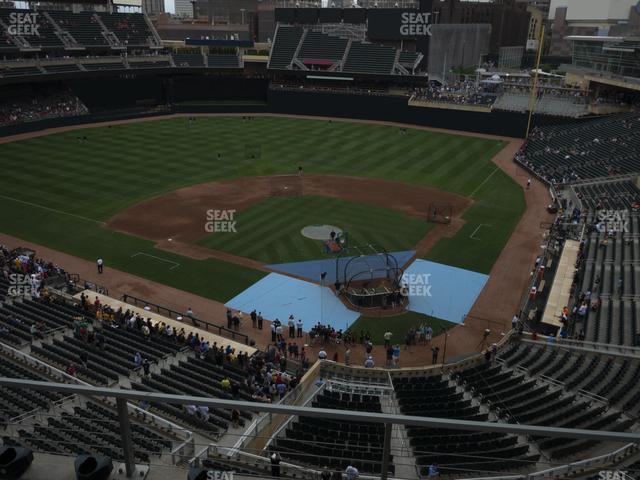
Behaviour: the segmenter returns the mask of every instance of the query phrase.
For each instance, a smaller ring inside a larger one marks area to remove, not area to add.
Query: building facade
[[[560,56],[571,56],[571,42],[565,37],[572,36],[610,36],[614,30],[620,27],[625,29],[637,8],[638,0],[552,0],[550,5],[549,18],[551,35],[549,50],[549,55]]]
[[[477,2],[457,0],[444,0],[434,2],[434,10],[438,16],[438,24],[491,24],[491,35],[489,49],[491,53],[498,53],[501,47],[526,46],[528,35],[530,14],[527,10],[527,5],[515,0],[497,0],[490,2]]]

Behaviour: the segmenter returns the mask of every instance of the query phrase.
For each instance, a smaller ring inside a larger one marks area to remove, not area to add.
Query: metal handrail
[[[139,298],[128,294],[123,294],[121,299],[125,303],[131,304],[135,306],[143,305],[150,308],[154,308],[156,312],[162,315],[166,314],[169,318],[174,319],[177,317],[181,317],[185,318],[185,314],[176,311]],[[194,326],[201,328],[200,324],[204,324],[204,330],[209,331],[209,328],[216,329],[219,335],[223,335],[223,332],[227,334],[226,336],[235,341],[237,337],[242,340],[245,345],[249,345],[249,339],[248,335],[237,332],[221,325],[217,325],[197,318],[193,316],[187,317],[193,322]]]

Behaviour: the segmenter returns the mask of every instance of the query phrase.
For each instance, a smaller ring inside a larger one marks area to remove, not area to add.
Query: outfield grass
[[[198,242],[202,245],[268,263],[281,263],[333,257],[333,255],[324,253],[323,242],[303,237],[300,233],[303,227],[316,224],[329,224],[348,232],[348,241],[350,245],[382,244],[388,251],[411,250],[417,243],[431,229],[433,225],[390,209],[378,208],[332,198],[313,196],[304,196],[295,198],[277,197],[271,198],[235,215],[238,233],[214,233],[205,237]]]
[[[101,223],[123,209],[150,197],[185,186],[215,180],[246,176],[295,173],[300,164],[307,173],[364,176],[431,186],[473,197],[476,203],[465,216],[469,224],[453,238],[442,240],[429,255],[430,259],[485,273],[489,271],[524,210],[523,190],[489,161],[505,145],[498,141],[416,130],[400,136],[396,127],[261,116],[249,122],[237,117],[200,118],[191,125],[186,119],[168,119],[68,132],[0,145],[3,173],[0,177],[0,231],[93,261],[101,255],[110,266],[214,299],[223,301],[253,283],[262,273],[215,261],[199,262],[159,251],[146,241],[104,230]],[[180,268],[168,271],[166,262],[131,256],[140,251],[181,264]],[[260,159],[250,159],[244,155],[247,145],[261,150]],[[482,227],[474,239],[469,237],[480,223],[488,223],[492,227]],[[77,140],[80,135],[89,137],[87,143]]]
[[[409,311],[400,315],[391,317],[383,317],[361,316],[350,326],[350,330],[354,332],[359,338],[360,331],[369,332],[372,338],[372,343],[377,344],[384,344],[384,334],[388,331],[392,333],[392,343],[404,344],[407,332],[412,328],[417,328],[422,325],[431,326],[433,330],[434,337],[446,330],[452,328],[456,324],[444,320],[414,312]]]

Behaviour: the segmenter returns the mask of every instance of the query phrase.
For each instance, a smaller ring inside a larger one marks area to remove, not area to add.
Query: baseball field
[[[335,225],[349,232],[350,242],[380,244],[389,251],[413,249],[435,229],[443,230],[434,245],[418,252],[427,259],[487,274],[525,210],[523,190],[490,160],[506,145],[502,141],[411,129],[404,134],[397,126],[259,116],[249,121],[238,117],[199,117],[195,120],[176,118],[74,130],[0,145],[3,173],[0,177],[0,231],[92,261],[101,256],[108,266],[222,302],[236,295],[267,273],[250,262],[233,262],[234,255],[258,263],[281,263],[323,257],[322,244],[300,236],[301,227],[322,223]],[[308,193],[293,198],[252,195],[257,179],[296,174],[301,166],[312,187]],[[237,233],[206,233],[203,212],[207,209],[236,209]],[[429,203],[440,196],[448,202],[459,202],[459,221],[446,226],[427,223],[426,213]],[[189,194],[195,187],[209,193],[219,186],[227,188],[222,204],[196,204],[197,197]],[[159,243],[167,234],[193,247],[194,255]],[[206,251],[217,252],[207,259]]]

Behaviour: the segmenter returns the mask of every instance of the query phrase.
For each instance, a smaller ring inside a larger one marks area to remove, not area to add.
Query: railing
[[[594,401],[605,405],[605,406],[609,406],[610,403],[608,399],[606,398],[591,392],[581,389],[580,388],[577,392],[580,396],[585,397],[591,401],[594,402]]]
[[[305,396],[314,383],[312,382],[316,377],[320,368],[320,362],[316,362],[301,379],[299,385],[293,390],[288,393],[277,403],[281,405],[297,405],[299,400]],[[274,419],[274,414],[267,413],[262,417],[253,421],[249,427],[238,440],[232,448],[238,452],[246,447],[249,443],[257,439],[267,426],[271,425]],[[324,384],[313,392],[304,404],[305,406],[310,399],[314,398],[324,386]],[[286,425],[294,417],[288,417],[277,430],[278,433],[282,428],[282,425]],[[271,438],[276,434],[270,434]]]
[[[84,279],[78,274],[68,274],[68,278],[70,282],[73,282],[75,286],[79,289],[78,291],[86,290],[90,290],[95,291],[100,294],[109,295],[108,289],[101,285],[88,281]]]
[[[556,478],[560,476],[567,476],[579,473],[599,467],[606,466],[618,462],[628,455],[638,450],[638,445],[630,443],[619,449],[604,455],[571,463],[557,467],[533,473],[526,476],[527,480],[534,480],[546,478]]]
[[[522,341],[545,346],[582,350],[587,350],[596,353],[629,357],[640,358],[640,347],[635,347],[600,343],[570,339],[554,338],[553,344],[545,340],[549,337],[539,335],[539,340],[535,340],[531,338],[531,334],[525,333],[522,338]]]
[[[233,340],[241,340],[246,345],[250,344],[248,335],[240,333],[226,327],[201,320],[193,316],[187,316],[183,313],[178,312],[169,308],[152,303],[128,294],[123,294],[122,299],[123,302],[138,306],[148,307],[159,314],[174,319],[180,317],[183,319],[187,318],[191,320],[193,325],[206,331],[210,331],[210,329],[219,335],[229,337]]]
[[[89,383],[68,374],[40,360],[10,346],[0,341],[0,351],[11,357],[15,358],[32,367],[64,383],[69,383],[78,385],[91,386]],[[168,431],[184,438],[184,441],[174,450],[184,449],[186,444],[193,443],[193,436],[192,432],[159,416],[140,408],[134,404],[128,403],[128,411],[136,417],[140,417],[157,427]],[[71,396],[60,399],[67,402]],[[172,451],[172,457],[175,451]]]

